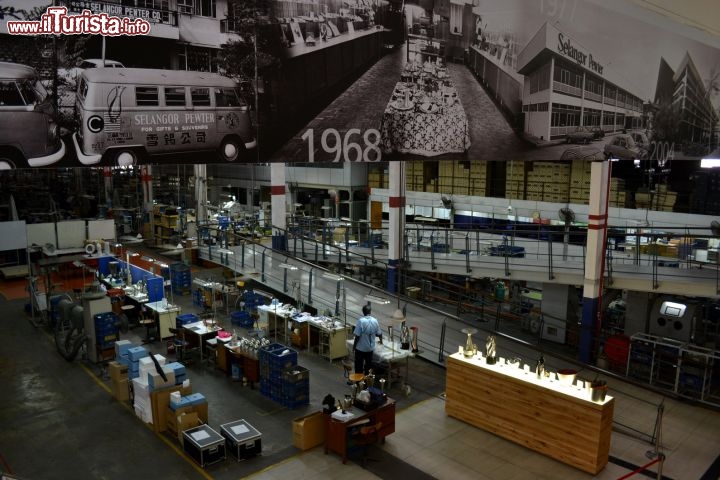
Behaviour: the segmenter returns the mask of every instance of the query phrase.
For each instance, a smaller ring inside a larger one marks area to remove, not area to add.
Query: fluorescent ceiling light
[[[720,159],[702,159],[700,164],[701,168],[711,168],[720,167]]]
[[[369,294],[368,294],[363,298],[369,302],[382,305],[389,304],[390,300],[387,298],[375,295]]]
[[[299,267],[286,263],[282,263],[277,266],[280,268],[290,270],[297,270],[298,268]]]
[[[322,276],[323,278],[336,281],[340,281],[344,279],[342,276],[328,272],[324,272]]]

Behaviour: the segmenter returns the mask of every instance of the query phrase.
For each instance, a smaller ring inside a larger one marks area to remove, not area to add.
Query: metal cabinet
[[[332,361],[333,360],[347,356],[347,349],[346,342],[348,329],[346,328],[332,329],[318,328],[318,351],[319,355]]]

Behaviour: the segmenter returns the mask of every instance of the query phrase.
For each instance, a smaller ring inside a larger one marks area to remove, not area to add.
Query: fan
[[[711,223],[710,227],[711,231],[714,236],[720,236],[720,222],[714,219]]]
[[[558,213],[559,217],[559,219],[566,223],[566,224],[573,223],[575,220],[575,216],[573,210],[567,207],[565,207],[560,209]]]
[[[451,198],[445,195],[442,195],[441,198],[444,208],[448,209],[452,209],[453,207],[453,203]]]

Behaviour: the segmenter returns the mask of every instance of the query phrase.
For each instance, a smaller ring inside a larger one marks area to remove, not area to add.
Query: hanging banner
[[[113,2],[64,0],[58,6],[27,9],[27,2],[11,0],[0,6],[0,60],[13,63],[0,65],[0,168],[100,166],[171,163],[321,163],[437,160],[560,160],[591,159],[652,160],[661,165],[670,160],[717,158],[720,93],[720,40],[627,2],[488,0],[477,2],[437,0],[415,4],[361,0],[309,3],[277,1],[243,2],[144,2],[142,8]]]

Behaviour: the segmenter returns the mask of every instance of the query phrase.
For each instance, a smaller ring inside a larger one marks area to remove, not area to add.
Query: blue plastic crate
[[[309,369],[299,365],[295,365],[283,371],[282,376],[284,382],[289,383],[301,383],[309,380]]]
[[[306,397],[308,398],[293,400],[283,400],[282,405],[287,408],[292,409],[298,408],[302,406],[310,404],[309,403],[309,397]]]
[[[282,384],[282,394],[283,398],[294,398],[302,395],[307,396],[309,395],[309,383],[307,380],[305,383],[299,384]]]
[[[280,349],[283,350],[288,347],[284,345],[279,343],[273,343],[261,347],[258,351],[258,359],[262,367],[263,362],[267,362],[269,357],[269,352]]]
[[[271,369],[277,370],[278,368],[281,370],[278,374],[282,375],[282,371],[291,366],[297,365],[297,360],[298,356],[297,352],[291,349],[283,349],[285,350],[274,351],[269,353],[268,359],[270,364]],[[282,353],[286,351],[286,350],[290,350],[286,353]]]
[[[185,325],[199,321],[201,319],[197,315],[189,313],[185,314],[181,314],[176,317],[176,328],[180,328]]]

